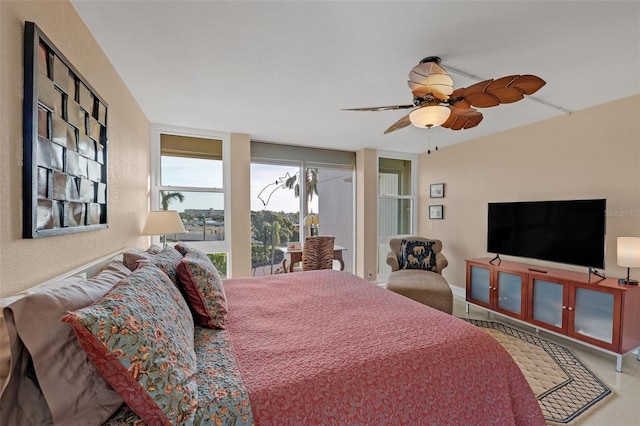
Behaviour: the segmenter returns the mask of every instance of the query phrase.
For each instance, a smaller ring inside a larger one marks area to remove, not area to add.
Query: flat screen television
[[[487,251],[499,255],[510,255],[594,268],[604,268],[605,250],[605,221],[606,199],[581,200],[488,203],[488,226]]]

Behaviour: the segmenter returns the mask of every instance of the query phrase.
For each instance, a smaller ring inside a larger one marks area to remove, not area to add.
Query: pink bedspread
[[[229,306],[227,326],[241,373],[249,393],[254,416],[258,425],[381,425],[385,424],[544,425],[545,421],[537,401],[521,372],[507,351],[494,339],[472,325],[373,285],[351,274],[335,271],[311,271],[256,278],[226,280],[224,284]]]

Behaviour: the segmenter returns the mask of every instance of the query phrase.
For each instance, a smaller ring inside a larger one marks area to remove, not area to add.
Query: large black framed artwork
[[[64,56],[33,22],[25,22],[24,57],[23,146],[23,238],[37,238],[107,228],[107,104]]]

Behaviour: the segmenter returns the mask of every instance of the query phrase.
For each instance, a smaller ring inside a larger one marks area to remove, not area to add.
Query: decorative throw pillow
[[[197,368],[194,346],[194,330],[193,319],[185,302],[178,290],[161,270],[151,265],[143,265],[128,277],[119,283],[97,303],[66,315],[62,320],[72,324],[80,344],[98,370],[125,401],[147,424],[190,424],[196,411],[198,394],[195,376]]]
[[[436,272],[436,264],[435,253],[433,249],[434,241],[428,241],[408,240],[402,239],[400,249],[401,258],[400,261],[400,269],[419,269]]]
[[[160,252],[151,258],[138,261],[138,265],[151,264],[156,266],[166,274],[175,285],[178,285],[177,276],[177,265],[183,257],[181,253],[171,246],[168,246],[163,248]]]
[[[217,270],[207,255],[197,250],[188,251],[177,267],[178,279],[183,292],[199,324],[211,328],[224,328],[227,309],[226,297],[222,283]]]

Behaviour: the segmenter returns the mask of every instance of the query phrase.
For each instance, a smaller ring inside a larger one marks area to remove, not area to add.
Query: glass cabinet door
[[[552,282],[537,278],[531,278],[531,285],[532,295],[531,300],[531,314],[532,320],[539,322],[554,328],[563,329],[564,295],[565,284],[558,282]]]
[[[573,329],[574,333],[609,343],[613,343],[614,305],[614,295],[611,293],[590,290],[585,288],[575,287],[574,320]]]
[[[491,272],[488,268],[471,265],[470,268],[470,298],[478,302],[489,305],[490,301],[490,289],[491,291],[490,278]]]
[[[522,296],[523,280],[521,275],[498,271],[498,293],[497,308],[500,310],[509,312],[519,316],[523,315],[522,308]]]

